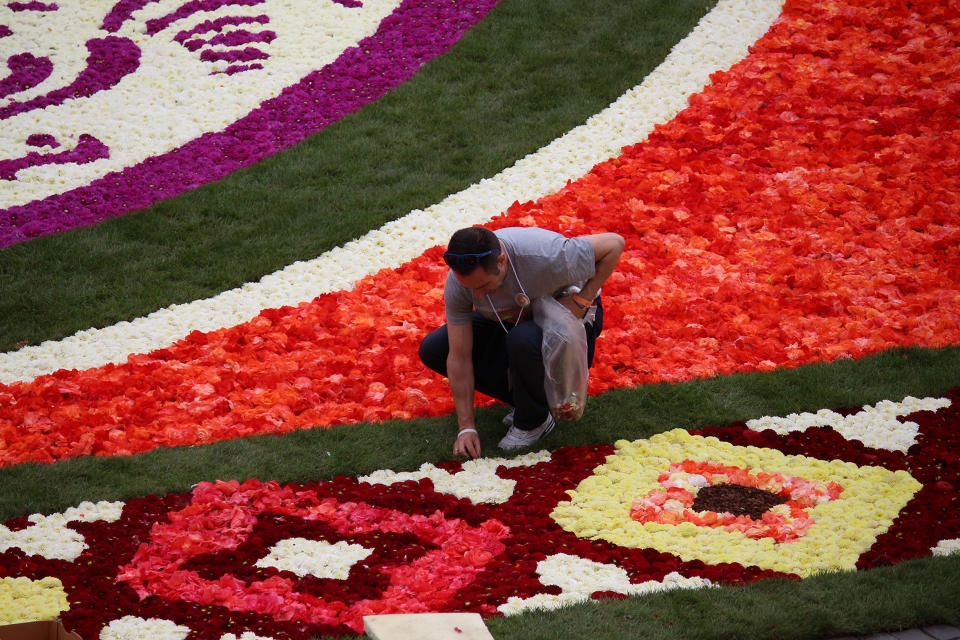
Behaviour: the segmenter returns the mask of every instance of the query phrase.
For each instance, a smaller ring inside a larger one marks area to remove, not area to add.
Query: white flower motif
[[[686,106],[688,97],[708,84],[710,73],[727,68],[747,54],[748,47],[761,37],[782,9],[780,0],[721,0],[685,39],[676,44],[662,64],[639,84],[585,123],[490,179],[485,179],[427,209],[417,210],[313,260],[295,263],[260,280],[203,300],[167,307],[143,317],[99,329],[87,329],[67,338],[0,354],[0,382],[29,381],[38,376],[61,369],[83,369],[124,362],[131,353],[144,353],[173,344],[194,330],[210,331],[248,321],[265,309],[298,304],[323,293],[351,289],[356,281],[383,268],[394,268],[420,255],[425,249],[444,243],[457,228],[487,222],[517,201],[533,200],[560,189],[567,181],[579,178],[596,164],[618,154],[623,146],[641,142],[657,123],[668,121]]]
[[[954,538],[956,539],[942,540],[930,550],[934,556],[945,556],[960,553],[960,538]]]
[[[301,577],[309,574],[318,577],[344,580],[348,578],[350,569],[353,565],[369,556],[373,551],[360,545],[339,541],[332,544],[326,541],[301,538],[289,538],[277,542],[267,555],[256,563],[257,567],[274,567],[281,570],[291,571]]]
[[[763,417],[746,422],[750,429],[758,431],[770,429],[780,434],[803,430],[816,426],[830,426],[848,440],[857,439],[867,446],[905,452],[916,441],[919,425],[911,421],[900,421],[899,418],[918,411],[931,411],[950,406],[951,401],[945,398],[927,398],[919,399],[908,396],[900,402],[884,400],[873,406],[865,405],[862,411],[848,417],[826,409],[813,413],[791,414],[785,417]]]
[[[48,559],[75,560],[86,548],[86,541],[81,534],[67,527],[68,522],[83,521],[89,522],[101,520],[114,523],[120,517],[124,502],[97,502],[84,502],[61,513],[48,515],[34,514],[28,518],[32,525],[17,531],[12,531],[4,525],[0,525],[0,553],[14,546],[29,554],[40,555]]]
[[[552,555],[538,563],[537,570],[543,584],[559,586],[563,590],[560,595],[538,594],[529,598],[512,597],[497,609],[506,616],[537,609],[553,609],[590,600],[591,594],[597,591],[611,591],[628,595],[636,595],[681,588],[698,588],[712,585],[710,581],[702,578],[686,578],[675,572],[669,574],[661,581],[652,580],[637,584],[631,583],[625,570],[613,564],[602,563],[563,553]]]
[[[561,587],[565,593],[580,593],[588,597],[592,593],[599,590],[608,590],[626,593],[633,587],[625,570],[613,564],[601,563],[566,554],[555,554],[538,563],[537,572],[545,585],[553,585]]]
[[[512,496],[516,481],[501,478],[495,474],[500,465],[509,468],[521,466],[530,466],[551,460],[551,454],[547,450],[518,456],[512,459],[494,458],[481,458],[464,462],[462,471],[452,474],[429,463],[425,463],[415,472],[395,472],[391,470],[380,470],[368,475],[357,478],[362,482],[387,485],[412,480],[416,481],[427,478],[431,480],[437,492],[468,499],[474,503],[492,503],[497,504],[505,502]]]
[[[133,616],[126,616],[112,621],[103,628],[99,636],[100,640],[183,640],[192,632],[189,628],[175,623],[169,620],[154,618],[146,619]]]
[[[275,640],[274,638],[266,636],[260,636],[248,631],[243,633],[239,636],[232,633],[228,633],[221,636],[220,640]]]

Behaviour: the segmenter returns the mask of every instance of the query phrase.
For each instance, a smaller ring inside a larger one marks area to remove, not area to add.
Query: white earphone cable
[[[509,255],[504,247],[504,254],[513,273],[521,292],[516,296],[515,300],[520,308],[520,312],[514,325],[519,324],[525,309],[530,304],[530,300],[526,293],[515,268]],[[505,333],[509,333],[498,312],[491,299],[488,293],[486,297],[491,309],[498,320]]]

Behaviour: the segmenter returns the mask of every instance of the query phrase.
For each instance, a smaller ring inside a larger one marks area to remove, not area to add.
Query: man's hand
[[[475,458],[479,457],[481,453],[481,447],[478,435],[475,429],[469,428],[460,431],[454,445],[453,451],[454,455],[459,456]]]

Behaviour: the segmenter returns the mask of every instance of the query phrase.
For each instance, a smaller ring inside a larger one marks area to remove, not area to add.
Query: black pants
[[[473,347],[472,352],[475,390],[515,407],[514,424],[517,428],[527,430],[537,427],[545,421],[549,410],[544,387],[545,372],[541,350],[542,330],[535,322],[529,321],[514,325],[506,324],[506,334],[499,322],[490,320],[475,311],[473,315]],[[447,327],[445,325],[425,336],[420,345],[419,357],[427,367],[445,376],[447,372],[446,362],[449,351]],[[602,330],[603,315],[602,304],[598,296],[595,321],[585,326],[588,349],[588,364],[592,365],[595,349],[595,342]]]

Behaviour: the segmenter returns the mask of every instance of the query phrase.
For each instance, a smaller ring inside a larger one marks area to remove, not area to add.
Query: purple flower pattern
[[[0,180],[15,180],[17,171],[30,166],[37,166],[47,164],[62,164],[87,162],[109,156],[109,149],[98,139],[88,134],[81,134],[74,149],[54,154],[43,154],[33,151],[21,158],[13,160],[0,160]],[[28,140],[28,145],[33,140],[35,146],[59,146],[55,140],[43,139],[43,145],[36,144],[38,138],[32,135]]]
[[[71,98],[86,97],[114,86],[120,79],[136,70],[139,65],[140,53],[139,47],[129,39],[115,36],[107,36],[106,38],[89,40],[86,44],[89,54],[86,67],[69,85],[24,102],[12,102],[0,109],[0,120],[6,119],[19,113],[60,104]],[[40,61],[47,59],[40,58],[30,65],[30,69],[39,69],[36,73],[43,73],[44,66]]]
[[[219,133],[207,133],[166,154],[151,157],[131,167],[111,173],[84,186],[23,205],[0,210],[0,248],[34,238],[85,226],[134,211],[224,177],[239,168],[249,166],[298,142],[380,97],[412,76],[424,63],[450,49],[468,29],[484,18],[499,0],[406,0],[381,22],[375,34],[344,50],[336,60],[321,69],[312,72]],[[119,48],[118,61],[96,66],[101,75],[84,79],[89,90],[92,81],[109,82],[138,61],[132,53]],[[104,29],[115,32],[130,15],[151,0],[120,0],[104,21]],[[256,5],[262,0],[199,0],[187,3],[167,17],[180,16],[226,4]],[[105,151],[88,141],[68,153],[90,155],[73,161],[90,161]],[[223,72],[230,74],[259,66],[254,64],[234,64]],[[96,46],[119,43],[106,38],[88,43],[93,58]],[[241,58],[236,63],[249,63],[255,58]],[[352,6],[352,0],[342,0],[341,5]]]
[[[30,2],[12,2],[7,4],[7,8],[15,12],[24,11],[36,11],[40,12],[55,11],[59,8],[56,3],[44,3],[36,1],[32,1]]]
[[[34,87],[47,78],[54,67],[47,57],[37,57],[27,51],[26,53],[16,54],[8,58],[7,64],[12,73],[0,81],[0,98]]]

